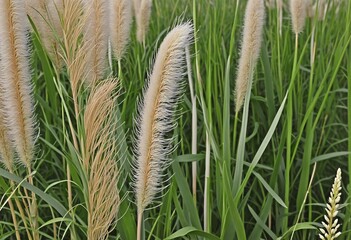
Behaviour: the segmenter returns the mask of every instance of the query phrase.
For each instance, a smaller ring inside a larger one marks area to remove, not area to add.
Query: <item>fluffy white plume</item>
[[[236,87],[235,91],[236,97],[236,113],[240,110],[243,104],[245,96],[247,91],[251,91],[251,89],[248,89],[249,84],[252,79],[252,75],[260,53],[263,32],[263,28],[265,19],[265,9],[263,0],[249,0],[246,8],[244,24],[243,37],[241,51],[236,82]]]
[[[142,43],[146,42],[145,41],[146,35],[148,31],[149,27],[151,14],[152,4],[152,0],[141,0],[141,2],[138,11],[138,15],[136,16],[137,24],[137,40]]]
[[[84,0],[84,8],[87,15],[86,22],[86,27],[84,35],[83,35],[86,42],[88,42],[91,47],[87,58],[88,64],[88,69],[85,69],[88,71],[89,75],[87,79],[89,83],[94,83],[98,80],[101,80],[104,76],[106,71],[107,65],[107,57],[109,30],[109,6],[107,0]]]
[[[1,38],[0,51],[1,61],[0,66],[3,77],[0,78],[0,84],[2,91],[4,102],[4,109],[8,131],[10,137],[13,143],[15,149],[21,162],[28,167],[30,167],[34,152],[35,132],[34,128],[33,105],[31,93],[32,92],[31,83],[31,78],[29,62],[29,52],[27,35],[29,28],[24,1],[17,0],[2,0],[0,6],[0,40]]]
[[[172,140],[166,136],[175,126],[174,116],[178,101],[183,92],[182,84],[183,76],[186,73],[185,68],[185,48],[191,43],[193,34],[193,26],[189,23],[176,26],[165,38],[160,47],[154,63],[154,67],[144,94],[143,100],[139,107],[139,116],[137,120],[138,132],[136,147],[135,191],[138,210],[139,215],[150,204],[155,196],[162,188],[162,175],[165,168],[169,163],[168,157],[172,150],[171,146]]]
[[[293,32],[296,34],[298,34],[303,31],[304,26],[305,24],[305,20],[307,12],[307,5],[305,0],[290,0],[290,9],[292,22]]]
[[[129,0],[110,0],[111,7],[110,5],[111,12],[110,17],[110,39],[112,47],[113,53],[117,60],[121,60],[124,53],[128,44],[129,39],[132,20],[132,2]]]

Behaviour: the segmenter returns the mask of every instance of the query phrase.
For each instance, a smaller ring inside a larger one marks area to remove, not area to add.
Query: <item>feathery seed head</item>
[[[292,22],[293,32],[296,34],[298,34],[302,32],[305,24],[305,21],[307,9],[307,5],[305,0],[290,0],[290,9]]]
[[[45,0],[26,0],[26,10],[28,14],[32,20],[40,36],[41,41],[50,58],[56,67],[59,69],[62,67],[62,62],[59,56],[59,40],[62,36],[62,34],[59,16],[60,16],[62,8],[62,0],[53,0],[49,1]]]
[[[111,34],[110,38],[113,52],[117,60],[121,60],[122,57],[126,49],[129,39],[132,20],[132,4],[130,0],[113,0],[109,3],[111,4],[110,27],[110,34]]]
[[[150,19],[151,15],[152,4],[152,0],[141,0],[137,17],[137,39],[140,43],[144,43],[145,41],[146,35],[149,28]]]
[[[139,12],[140,6],[140,1],[142,0],[133,0],[133,6],[134,12],[134,16],[137,17]]]
[[[183,91],[182,86],[182,79],[185,72],[185,48],[191,43],[193,35],[193,26],[189,23],[179,25],[169,32],[162,43],[156,57],[152,73],[149,78],[148,85],[144,93],[143,100],[139,106],[139,116],[137,120],[137,136],[135,166],[135,174],[134,183],[138,212],[141,213],[151,203],[157,192],[162,191],[162,174],[165,168],[169,163],[168,157],[172,150],[171,145],[172,139],[167,138],[166,134],[170,132],[175,126],[174,116],[177,104]]]
[[[77,0],[73,1],[69,0],[63,0],[62,17],[61,25],[62,31],[62,48],[61,50],[62,54],[61,56],[63,60],[67,67],[67,70],[72,90],[73,98],[76,99],[80,88],[82,84],[86,81],[87,77],[86,69],[88,69],[88,65],[87,61],[89,49],[91,49],[91,45],[90,42],[80,40],[83,33],[86,22],[87,17],[87,13],[83,11],[83,0]]]
[[[245,96],[247,91],[251,91],[251,89],[248,89],[249,83],[252,79],[252,75],[256,64],[259,57],[262,39],[264,23],[265,19],[265,9],[263,0],[249,0],[246,7],[244,24],[243,37],[241,49],[241,54],[237,74],[235,94],[236,96],[236,113],[240,110],[243,104]]]
[[[87,15],[85,31],[83,35],[85,41],[90,42],[92,47],[89,50],[87,61],[88,61],[86,70],[89,75],[87,79],[88,84],[93,84],[97,81],[103,79],[106,71],[107,65],[107,57],[108,43],[109,33],[108,35],[109,27],[109,17],[108,0],[84,0],[84,8]]]
[[[5,119],[3,115],[2,111],[0,111],[0,163],[2,162],[6,168],[7,170],[11,171],[13,170],[14,160],[14,156],[12,148],[11,143],[9,140],[8,132],[5,123]]]
[[[117,151],[118,147],[116,141],[116,106],[117,95],[114,92],[117,86],[117,81],[114,79],[108,79],[94,87],[87,102],[84,118],[85,138],[83,164],[88,177],[88,239],[107,239],[109,234],[110,227],[114,220],[117,216],[120,198],[117,186],[119,173],[117,168],[116,161]]]
[[[32,98],[31,76],[30,72],[29,55],[29,51],[27,35],[29,28],[24,1],[16,0],[3,0],[0,5],[0,37],[1,41],[0,48],[1,61],[0,66],[2,73],[0,81],[4,103],[4,111],[9,135],[20,160],[25,166],[30,167],[34,155],[35,133],[34,127],[35,123],[33,114],[34,110]]]
[[[47,50],[50,57],[57,69],[61,69],[63,65],[62,58],[59,56],[62,55],[62,54],[60,46],[60,40],[61,42],[63,36],[60,17],[62,16],[63,6],[63,0],[54,0],[48,2],[47,11],[48,22],[49,28],[49,32],[45,34],[42,38],[43,39],[47,39],[48,43],[45,44],[46,50]]]
[[[325,209],[328,215],[324,215],[324,220],[326,221],[321,222],[325,229],[321,228],[320,227],[320,232],[319,236],[321,240],[334,239],[336,239],[341,233],[342,232],[338,232],[340,225],[335,217],[336,217],[338,213],[339,205],[341,194],[341,171],[340,167],[337,171],[336,177],[335,177],[330,194],[330,197],[328,198],[328,202]]]
[[[6,168],[8,170],[12,172],[14,163],[14,156],[12,147],[11,142],[8,135],[8,130],[6,125],[6,121],[4,109],[5,109],[4,103],[1,83],[2,82],[0,79],[0,162],[2,162]],[[0,78],[2,78],[3,77],[1,69],[0,70]],[[1,58],[0,61],[1,63]]]

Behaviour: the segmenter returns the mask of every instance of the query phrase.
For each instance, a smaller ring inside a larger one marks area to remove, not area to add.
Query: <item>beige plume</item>
[[[89,84],[95,84],[99,80],[104,78],[107,67],[107,59],[109,31],[109,14],[108,9],[109,5],[107,0],[84,0],[84,8],[87,15],[85,31],[83,36],[85,41],[90,43],[91,46],[87,60],[87,71],[89,75],[87,79]]]
[[[81,37],[84,31],[87,15],[84,13],[82,0],[77,0],[73,1],[69,0],[63,0],[62,19],[61,23],[62,33],[62,56],[63,60],[66,65],[71,87],[73,100],[74,101],[76,118],[79,114],[78,103],[78,94],[81,86],[83,82],[87,81],[87,76],[86,69],[88,68],[87,64],[88,52],[91,46],[86,42],[81,40]]]
[[[132,2],[129,0],[110,0],[111,7],[110,5],[111,12],[110,17],[110,39],[113,51],[115,58],[119,61],[121,60],[123,55],[126,50],[129,41],[131,25],[132,21]]]
[[[290,8],[292,23],[293,32],[296,34],[298,34],[302,32],[305,24],[305,20],[307,12],[307,7],[306,0],[290,0]]]
[[[28,40],[27,35],[29,28],[25,6],[21,0],[3,0],[0,5],[0,37],[1,41],[0,48],[1,61],[0,66],[2,74],[0,85],[2,89],[2,94],[4,102],[4,109],[8,129],[8,133],[12,141],[20,161],[29,169],[33,160],[35,139],[34,119],[33,114],[34,110],[32,98],[31,76],[30,71]]]
[[[0,162],[2,162],[8,171],[13,172],[14,158],[13,149],[10,141],[6,124],[5,112],[4,111],[5,108],[2,90],[2,86],[1,83],[5,80],[0,80]],[[0,70],[0,78],[4,77],[3,76],[1,69]]]
[[[249,0],[246,7],[244,25],[242,44],[241,49],[241,53],[237,73],[235,95],[236,93],[236,112],[239,112],[243,104],[247,91],[251,91],[251,89],[248,89],[249,84],[252,79],[253,72],[258,59],[259,58],[265,19],[265,8],[263,0]]]
[[[136,18],[139,12],[140,6],[140,1],[142,0],[133,0],[133,5],[134,15]]]
[[[170,131],[175,127],[174,116],[177,104],[182,93],[183,93],[182,82],[185,71],[185,48],[191,43],[192,39],[193,27],[189,22],[175,27],[165,38],[160,47],[156,57],[153,69],[143,96],[143,100],[139,107],[139,116],[137,122],[138,129],[137,134],[135,172],[135,190],[138,213],[138,233],[140,238],[140,227],[142,215],[144,210],[153,200],[155,196],[162,188],[162,175],[165,168],[169,163],[168,155],[173,151],[170,147],[172,140],[166,137],[166,133]]]
[[[109,230],[114,220],[117,216],[119,204],[119,193],[117,188],[118,178],[118,171],[116,163],[116,159],[118,148],[116,141],[116,99],[114,92],[117,86],[116,80],[109,79],[95,87],[92,91],[88,100],[84,116],[84,124],[86,137],[85,140],[85,151],[83,159],[83,164],[88,176],[88,194],[89,198],[88,203],[88,240],[107,239],[109,234]]]
[[[28,14],[32,20],[40,36],[41,41],[50,58],[56,67],[59,69],[62,67],[62,60],[59,55],[61,55],[59,46],[59,42],[62,37],[62,31],[60,21],[60,16],[62,13],[62,0],[26,0],[26,9]]]
[[[142,43],[145,43],[146,34],[147,34],[149,27],[151,14],[152,4],[152,0],[141,0],[141,1],[138,13],[136,20],[137,20],[137,40]]]

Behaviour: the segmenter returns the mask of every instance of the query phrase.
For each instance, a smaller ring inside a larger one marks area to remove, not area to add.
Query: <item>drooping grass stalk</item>
[[[62,58],[66,65],[71,88],[74,105],[74,109],[76,120],[78,121],[80,110],[78,100],[78,96],[82,83],[87,80],[87,72],[86,74],[88,53],[92,45],[91,41],[81,41],[81,37],[84,31],[84,27],[86,23],[86,19],[88,16],[83,10],[83,4],[82,0],[73,1],[63,0],[63,7],[62,22],[61,20],[63,35],[62,44]],[[74,129],[70,129],[75,147],[78,149],[78,143]]]
[[[31,78],[29,60],[29,51],[28,42],[26,34],[29,28],[26,16],[25,5],[20,1],[4,0],[0,6],[0,36],[1,40],[0,53],[1,58],[0,67],[3,75],[0,79],[4,102],[4,113],[6,117],[6,126],[8,129],[8,134],[17,153],[20,161],[26,168],[29,177],[28,178],[29,183],[33,185],[32,168],[32,162],[34,158],[35,132],[35,121],[33,116],[34,108],[32,99]],[[30,209],[30,222],[33,228],[33,235],[34,239],[39,239],[36,194],[32,192],[29,205]]]
[[[156,194],[162,190],[162,174],[170,162],[168,157],[172,150],[171,145],[172,139],[165,137],[175,126],[174,117],[177,104],[183,91],[182,84],[182,77],[185,72],[185,65],[186,57],[185,48],[191,43],[193,29],[190,23],[176,26],[165,38],[160,47],[156,57],[153,69],[143,95],[143,99],[139,106],[139,112],[137,134],[134,184],[137,208],[137,239],[140,240],[142,235],[141,228],[144,209],[154,200]]]
[[[77,97],[80,86],[81,77],[78,72],[84,69],[79,66],[77,67],[73,64],[78,64],[77,57],[79,53],[79,38],[82,33],[83,23],[81,22],[81,18],[83,13],[82,8],[82,2],[78,1],[74,1],[64,0],[63,3],[62,26],[63,34],[62,44],[63,52],[63,59],[67,67],[68,74],[70,77],[70,82],[74,105],[75,113],[76,118],[78,118],[79,112],[79,107]],[[71,179],[70,168],[68,163],[67,166],[67,176],[68,198],[69,208],[72,209],[72,200]],[[70,123],[71,133],[74,145],[77,150],[79,146],[76,135],[72,125]],[[79,59],[81,61],[85,59]]]
[[[63,0],[63,5],[61,21],[62,35],[63,35],[61,44],[62,50],[62,57],[64,62],[67,67],[67,72],[70,84],[74,107],[74,115],[77,126],[79,126],[80,110],[78,99],[78,94],[80,91],[82,84],[87,78],[87,72],[86,74],[88,53],[91,46],[89,42],[82,41],[81,38],[86,22],[87,13],[83,9],[83,2],[80,0],[75,1]],[[69,209],[73,209],[73,205],[71,179],[71,171],[68,161],[66,173],[67,177],[67,183],[68,201]],[[80,146],[77,139],[77,133],[71,121],[68,122],[75,150],[78,152]],[[74,227],[72,227],[70,232],[71,234],[71,238],[75,238],[76,236]]]
[[[119,194],[117,187],[119,174],[116,163],[116,159],[118,148],[116,141],[116,135],[117,123],[115,113],[116,113],[117,99],[114,92],[117,86],[116,80],[112,79],[108,79],[93,89],[89,97],[84,115],[85,141],[83,159],[83,165],[87,175],[88,195],[87,207],[88,213],[88,231],[87,235],[89,240],[102,239],[107,239],[110,231],[110,227],[117,216],[120,201]]]

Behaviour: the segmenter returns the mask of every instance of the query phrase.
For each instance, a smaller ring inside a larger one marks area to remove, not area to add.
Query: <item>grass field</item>
[[[178,105],[173,105],[175,129],[165,133],[164,137],[171,145],[169,161],[161,164],[165,169],[159,175],[162,187],[143,212],[139,239],[318,239],[326,213],[325,209],[338,168],[341,168],[341,198],[338,206],[331,205],[339,211],[336,217],[340,223],[338,239],[351,239],[351,184],[351,51],[351,1],[329,0],[323,20],[317,9],[313,17],[306,17],[303,31],[297,35],[293,31],[289,4],[286,0],[282,7],[266,2],[264,26],[258,63],[252,74],[252,89],[247,92],[243,108],[237,112],[235,87],[241,48],[246,0],[153,0],[149,28],[143,43],[137,41],[137,25],[133,21],[126,51],[119,62],[113,57],[109,67],[108,56],[105,51],[106,72],[102,80],[95,81],[112,85],[111,91],[73,82],[91,78],[85,67],[89,57],[79,55],[84,44],[79,27],[65,30],[72,34],[65,37],[57,33],[52,37],[60,50],[53,54],[47,51],[39,24],[35,25],[35,18],[29,18],[33,29],[30,35],[30,64],[32,84],[35,147],[32,160],[27,164],[22,161],[17,146],[13,147],[15,163],[11,171],[5,164],[0,166],[0,239],[137,239],[137,200],[135,196],[137,177],[140,122],[135,121],[145,85],[151,74],[158,49],[168,33],[178,24],[191,22],[194,29],[189,48],[191,69],[186,69],[185,59],[181,62],[185,67],[180,75],[182,88]],[[3,94],[7,68],[4,62],[4,52],[0,52],[1,78],[1,111],[6,113],[7,95]],[[17,0],[2,0],[0,10],[5,12],[7,2],[21,2]],[[114,213],[111,220],[99,219],[100,214]],[[5,30],[0,28],[0,46],[4,44]],[[62,13],[59,21],[61,27],[69,24]],[[0,117],[0,141],[10,138],[2,134]],[[106,100],[94,105],[94,97]],[[89,149],[89,136],[96,137]],[[79,14],[71,17],[80,24]],[[110,174],[112,180],[98,179]],[[5,155],[0,145],[0,158]],[[103,173],[94,175],[94,168]],[[91,106],[91,115],[86,114]],[[93,162],[101,156],[100,162]]]

